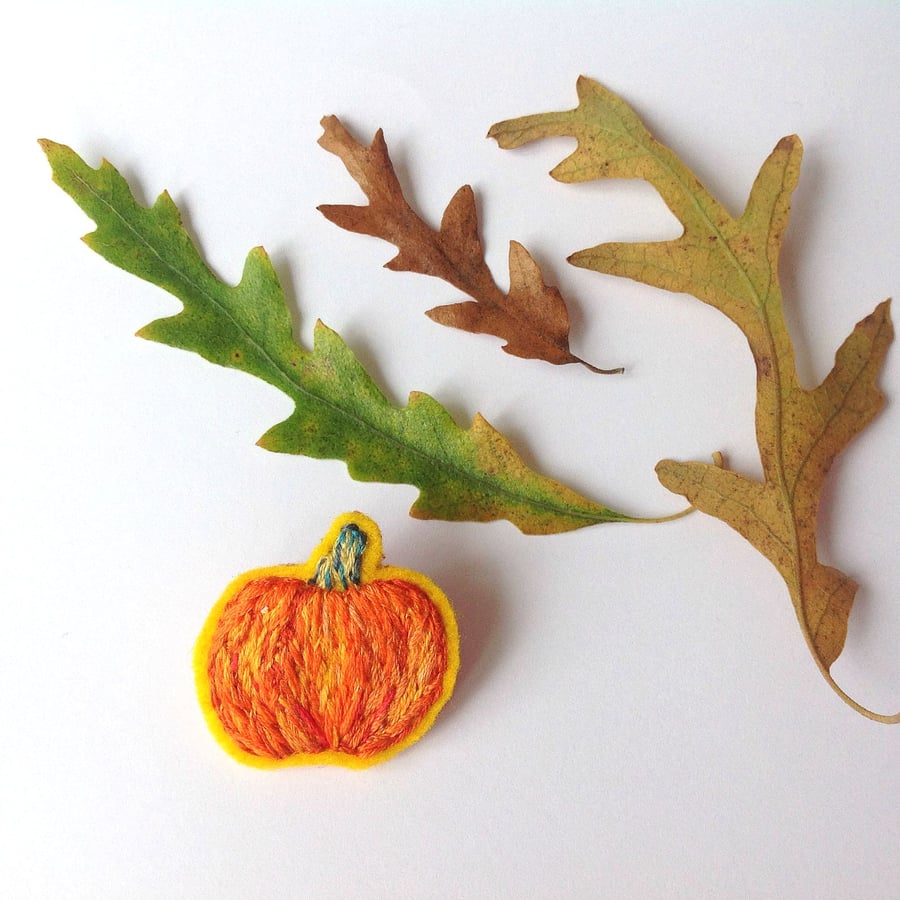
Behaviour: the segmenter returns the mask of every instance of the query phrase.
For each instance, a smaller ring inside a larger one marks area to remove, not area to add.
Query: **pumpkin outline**
[[[208,728],[221,747],[235,760],[255,768],[274,769],[289,767],[334,765],[354,769],[365,769],[386,761],[419,740],[431,727],[453,692],[460,662],[458,625],[451,604],[445,593],[429,578],[420,572],[392,565],[382,565],[383,545],[379,526],[365,514],[355,511],[338,516],[305,563],[258,567],[240,574],[230,582],[209,613],[195,643],[193,663],[198,700]],[[360,756],[340,750],[325,750],[317,752],[300,752],[279,758],[257,755],[241,747],[225,728],[213,704],[208,669],[210,649],[223,611],[231,599],[247,584],[257,579],[272,577],[310,581],[315,575],[319,560],[330,552],[343,528],[354,523],[365,533],[367,540],[360,561],[359,586],[374,581],[398,580],[408,582],[422,590],[436,609],[443,625],[446,642],[447,661],[440,693],[419,722],[399,742],[368,756]]]

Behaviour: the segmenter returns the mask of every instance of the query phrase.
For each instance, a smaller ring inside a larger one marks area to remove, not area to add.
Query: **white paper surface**
[[[397,404],[414,388],[435,395],[463,425],[479,410],[539,469],[612,506],[648,516],[680,508],[652,472],[658,458],[704,459],[719,448],[741,472],[759,472],[753,436],[753,364],[741,333],[699,301],[567,266],[566,255],[604,240],[665,239],[679,228],[648,185],[627,182],[560,185],[545,175],[573,146],[562,139],[507,153],[483,136],[500,119],[575,106],[575,77],[585,73],[620,93],[735,213],[741,209],[760,163],[783,134],[800,133],[807,150],[781,269],[803,380],[820,381],[852,325],[897,288],[900,6],[890,3],[320,4],[206,3],[28,4],[1,37],[4,95],[3,537],[0,895],[17,898],[596,898],[895,898],[900,892],[900,731],[859,718],[826,687],[808,654],[783,584],[768,562],[723,524],[701,515],[663,526],[605,526],[553,537],[524,537],[511,526],[413,521],[413,488],[351,482],[343,464],[267,454],[253,442],[291,410],[286,398],[254,379],[131,335],[140,325],[179,308],[171,297],[110,266],[77,241],[92,225],[53,184],[36,138],[68,143],[95,166],[105,155],[149,201],[168,188],[217,273],[235,281],[251,246],[267,247],[297,313],[297,337],[308,345],[316,317],[338,330]],[[232,576],[251,567],[304,559],[338,513],[360,508],[381,523],[388,562],[426,571],[455,601],[464,657],[456,695],[421,743],[373,770],[241,768],[207,734],[194,696],[190,651],[208,611]],[[618,379],[511,358],[492,340],[436,326],[422,312],[458,296],[444,283],[382,269],[393,247],[334,227],[315,210],[318,204],[364,201],[339,161],[316,146],[323,114],[338,114],[361,140],[383,127],[397,168],[416,205],[433,224],[461,183],[475,187],[489,261],[502,284],[508,240],[524,242],[571,303],[573,350],[600,365],[628,367]],[[833,469],[822,507],[820,555],[862,582],[837,680],[857,699],[885,713],[900,709],[898,404],[900,356],[893,348],[882,375],[889,406]]]

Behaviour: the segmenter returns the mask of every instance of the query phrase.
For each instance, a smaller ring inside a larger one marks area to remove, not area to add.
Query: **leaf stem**
[[[900,712],[891,715],[877,713],[862,705],[846,693],[837,683],[829,671],[816,656],[816,661],[823,676],[830,687],[846,704],[858,713],[871,720],[885,724],[900,724]]]
[[[612,375],[616,375],[624,373],[625,370],[623,366],[610,369],[599,368],[588,362],[576,356],[575,361],[580,363],[590,371],[597,374]]]
[[[696,511],[696,507],[691,505],[682,510],[672,514],[655,517],[631,517],[628,521],[632,523],[643,524],[658,524],[677,520],[685,517]]]
[[[696,511],[695,505],[690,505],[679,512],[663,516],[655,517],[632,517],[629,521],[641,524],[655,524],[673,521],[683,518]],[[714,465],[722,470],[725,466],[725,460],[722,452],[717,450],[711,454]]]

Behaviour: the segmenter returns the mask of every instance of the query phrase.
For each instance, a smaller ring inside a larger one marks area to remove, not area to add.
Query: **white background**
[[[604,240],[674,237],[678,227],[648,185],[622,182],[562,186],[545,175],[573,146],[562,139],[507,153],[483,136],[495,120],[575,106],[575,77],[583,72],[623,95],[736,214],[761,163],[782,134],[800,133],[807,149],[782,265],[789,317],[804,383],[818,383],[853,324],[900,286],[898,7],[895,3],[628,3],[293,4],[259,3],[25,4],[3,26],[3,401],[0,894],[13,898],[693,897],[894,898],[900,895],[900,730],[862,719],[829,691],[809,657],[782,581],[758,553],[721,523],[700,514],[663,526],[604,526],[553,537],[523,537],[511,525],[420,522],[407,517],[413,488],[351,482],[342,463],[267,454],[254,441],[290,411],[288,400],[261,382],[130,335],[148,321],[179,309],[174,299],[105,263],[77,240],[92,225],[53,183],[35,138],[67,142],[94,165],[107,156],[148,202],[168,187],[216,272],[234,282],[252,245],[267,247],[286,286],[304,345],[318,316],[342,335],[398,405],[413,388],[437,396],[463,425],[479,410],[540,470],[629,513],[653,515],[681,508],[652,473],[658,458],[704,459],[720,448],[736,469],[755,474],[753,365],[742,335],[720,314],[694,300],[567,266],[565,255]],[[464,657],[455,697],[420,744],[366,772],[312,767],[265,773],[235,764],[210,738],[195,702],[191,647],[211,605],[234,574],[251,567],[304,559],[338,513],[358,508],[382,523],[387,561],[427,572],[455,601]],[[455,332],[428,321],[423,310],[458,298],[444,283],[382,269],[393,248],[328,224],[315,205],[362,200],[339,161],[316,146],[321,116],[336,113],[366,142],[382,126],[404,185],[432,224],[461,183],[476,188],[489,262],[502,284],[508,240],[526,244],[570,300],[574,350],[600,365],[628,367],[618,379],[508,357],[495,339]],[[882,380],[890,405],[833,469],[820,516],[821,556],[862,582],[837,680],[860,701],[885,713],[900,709],[899,484],[900,354],[892,349]]]

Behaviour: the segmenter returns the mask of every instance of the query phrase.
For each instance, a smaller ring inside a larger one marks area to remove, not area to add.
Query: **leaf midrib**
[[[776,467],[776,483],[788,509],[789,543],[792,566],[791,592],[795,595],[795,605],[804,630],[815,647],[811,625],[806,616],[805,590],[801,573],[803,564],[800,551],[799,525],[794,504],[794,494],[788,484],[784,454],[784,425],[783,378],[768,304],[772,282],[780,289],[778,274],[768,261],[770,289],[765,298],[760,295],[749,275],[718,228],[706,213],[697,196],[693,194],[678,173],[668,161],[649,150],[651,154],[676,180],[681,190],[710,229],[721,240],[717,240],[718,248],[725,248],[728,262],[736,269],[748,288],[749,298],[764,331],[766,343],[766,353],[771,366],[774,396],[773,411],[773,455]],[[767,238],[771,231],[771,216],[766,231]],[[758,450],[761,451],[759,436],[757,431]],[[718,202],[703,188],[713,202]],[[782,327],[786,330],[786,323],[782,322]],[[781,192],[785,186],[782,180]],[[767,252],[764,257],[769,260]]]
[[[726,237],[721,230],[709,216],[700,201],[699,192],[695,194],[685,182],[678,170],[665,155],[657,152],[654,145],[669,150],[662,144],[651,140],[649,144],[632,134],[623,122],[622,131],[610,127],[598,126],[599,130],[633,141],[664,170],[670,174],[679,187],[682,194],[690,203],[715,237],[718,248],[725,248],[728,260],[747,286],[750,301],[757,312],[762,313],[766,305],[750,277],[735,255]],[[722,205],[703,187],[702,192],[712,204]],[[682,221],[683,232],[681,238],[687,233],[687,229]],[[729,215],[732,222],[740,222]],[[672,151],[668,151],[674,158]]]
[[[810,634],[810,627],[805,614],[804,591],[800,575],[801,565],[799,541],[799,528],[793,502],[793,493],[788,487],[783,445],[783,407],[782,392],[783,382],[780,363],[776,351],[774,333],[769,317],[768,297],[772,295],[770,290],[765,299],[760,295],[749,275],[736,256],[722,232],[710,218],[698,197],[685,182],[678,170],[665,155],[657,152],[652,142],[648,144],[630,133],[624,124],[621,132],[609,127],[597,126],[609,133],[635,141],[664,171],[669,173],[700,218],[717,238],[717,246],[725,251],[727,261],[736,270],[746,286],[750,301],[762,324],[767,344],[766,349],[773,373],[773,385],[775,396],[773,415],[774,421],[774,442],[773,453],[776,463],[776,482],[790,512],[788,518],[790,547],[793,566],[793,578],[799,612],[806,631]],[[778,285],[779,279],[769,262],[770,282]],[[706,189],[701,190],[711,203],[718,203]],[[688,230],[682,221],[683,235]],[[771,218],[766,234],[771,232]]]

